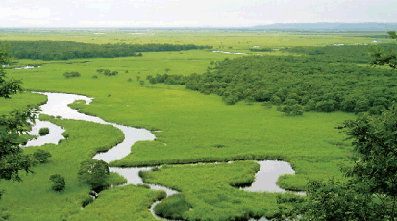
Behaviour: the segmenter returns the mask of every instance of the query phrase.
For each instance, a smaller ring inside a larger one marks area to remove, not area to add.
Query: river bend
[[[131,148],[134,143],[138,141],[151,141],[155,139],[155,135],[149,131],[144,129],[138,129],[113,123],[107,122],[98,117],[86,115],[68,107],[68,105],[78,100],[84,100],[88,105],[93,99],[82,95],[59,93],[39,93],[48,96],[48,102],[40,107],[41,111],[39,113],[60,117],[66,119],[83,120],[102,124],[111,125],[121,130],[125,136],[124,140],[105,153],[99,153],[92,158],[95,159],[101,159],[107,162],[124,158],[131,152]],[[256,173],[256,178],[253,184],[249,187],[241,188],[247,191],[262,191],[285,192],[285,190],[277,186],[276,183],[279,177],[284,174],[295,174],[289,163],[282,161],[268,160],[258,161],[260,164],[260,171]],[[47,127],[51,130],[49,134],[27,142],[26,147],[31,146],[38,146],[47,143],[51,143],[58,144],[59,140],[64,139],[62,135],[64,131],[62,128],[49,122],[44,122],[37,120],[30,134],[37,134],[39,129],[43,127]],[[111,167],[110,171],[118,173],[123,176],[128,180],[127,184],[142,184],[143,182],[137,173],[141,170],[151,170],[153,167],[125,168],[117,168]],[[166,191],[168,197],[179,192],[169,189],[163,186],[148,184],[153,189]],[[150,210],[157,219],[163,219],[154,214],[153,208],[160,202],[155,202]],[[265,217],[259,220],[266,220]]]

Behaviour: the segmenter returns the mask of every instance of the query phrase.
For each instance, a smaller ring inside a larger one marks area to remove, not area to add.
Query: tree
[[[59,192],[63,190],[64,190],[65,186],[65,181],[63,177],[59,174],[54,174],[56,175],[51,175],[49,179],[52,183],[52,188],[54,191],[58,191]]]
[[[8,44],[0,44],[0,97],[9,98],[11,94],[16,94],[17,92],[22,90],[21,87],[22,82],[18,80],[11,79],[7,81],[5,78],[6,78],[6,74],[4,71],[3,65],[8,64],[12,62],[12,58],[10,57],[11,53],[11,46]]]
[[[362,193],[366,194],[375,195],[381,202],[382,206],[385,210],[384,216],[392,220],[396,217],[397,197],[397,109],[397,105],[392,105],[390,109],[385,111],[380,115],[370,115],[367,113],[362,115],[356,120],[346,121],[343,126],[346,130],[346,132],[353,140],[354,150],[357,155],[357,159],[354,166],[348,173],[354,180],[355,182],[365,187]]]
[[[305,205],[301,207],[299,211],[293,211],[294,214],[302,214],[302,218],[299,220],[335,221],[333,220],[344,221],[350,221],[354,220],[358,221],[383,220],[382,215],[383,210],[380,204],[376,203],[375,197],[368,194],[361,194],[361,185],[357,185],[353,182],[344,183],[335,181],[332,179],[326,182],[318,181],[313,181],[309,182],[306,194],[307,194]]]
[[[84,182],[90,185],[91,185],[92,189],[95,189],[99,187],[103,187],[107,182],[109,175],[109,167],[108,163],[102,160],[90,159],[82,162],[81,162],[79,171],[78,172],[78,179],[82,182]]]
[[[378,47],[375,48],[374,47],[370,53],[371,55],[371,60],[370,64],[373,66],[380,65],[384,65],[386,64],[390,66],[391,68],[396,69],[397,67],[397,56],[395,52],[390,48],[385,52],[382,48]]]
[[[32,172],[31,168],[37,161],[30,155],[24,155],[23,150],[19,147],[21,143],[21,139],[19,139],[20,134],[23,132],[28,120],[35,122],[35,117],[33,112],[29,110],[25,111],[14,110],[10,114],[6,115],[0,116],[0,179],[21,181],[17,171],[24,170],[27,172]],[[21,85],[21,81],[14,80],[12,79],[6,80],[7,77],[2,66],[4,64],[9,64],[11,61],[11,47],[7,44],[0,44],[0,97],[6,98],[10,98],[10,95],[14,94],[22,90]]]
[[[397,36],[396,31],[388,31],[387,34],[388,34],[390,38],[395,39],[397,38]]]

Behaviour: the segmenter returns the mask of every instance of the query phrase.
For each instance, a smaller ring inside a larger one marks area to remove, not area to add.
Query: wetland
[[[30,41],[53,40],[40,43],[55,47],[67,39],[80,43],[69,43],[75,47],[87,42],[86,48],[101,48],[110,43],[116,43],[114,50],[119,50],[121,56],[86,58],[81,47],[82,58],[72,56],[66,52],[61,55],[69,61],[60,61],[51,49],[43,51],[37,59],[21,56],[28,54],[20,50],[12,66],[18,67],[38,63],[44,64],[40,68],[22,69],[3,69],[11,79],[22,79],[24,91],[0,100],[0,113],[5,116],[15,109],[24,111],[39,107],[39,116],[34,127],[24,129],[37,139],[30,139],[22,149],[24,155],[32,155],[39,149],[49,152],[51,156],[48,161],[31,167],[34,173],[19,172],[22,182],[1,180],[0,188],[5,190],[0,199],[0,210],[12,220],[154,220],[160,217],[175,220],[220,220],[281,219],[283,214],[292,214],[295,208],[292,201],[280,202],[280,198],[307,199],[292,192],[306,191],[309,181],[332,179],[347,181],[340,169],[341,164],[352,165],[353,147],[344,134],[335,129],[344,121],[357,118],[359,112],[369,111],[375,114],[383,111],[397,98],[395,89],[396,79],[388,67],[368,68],[367,49],[373,38],[347,34],[337,35],[264,32],[197,32],[193,33],[158,31],[145,35],[109,32],[93,37],[95,33],[83,33],[87,37],[71,38],[66,34],[47,32],[16,34],[1,32],[11,42],[19,43],[28,51],[33,49]],[[91,187],[77,178],[80,162],[90,159],[104,160],[108,163],[110,172],[106,184],[113,187],[99,192],[97,199],[82,208],[82,202],[86,201]],[[121,55],[123,42],[138,44],[130,48],[154,44],[174,45],[178,50],[142,52],[142,56]],[[60,174],[66,181],[65,190],[58,192],[52,191],[48,178],[54,174]],[[40,128],[49,128],[49,135],[37,136]],[[67,78],[63,76],[67,72],[78,72],[79,76]],[[98,70],[111,70],[114,75],[102,75]],[[346,44],[339,47],[330,47],[336,43]],[[276,51],[267,51],[266,48],[280,48]],[[189,45],[179,50],[177,45]],[[384,47],[389,46],[385,39]]]

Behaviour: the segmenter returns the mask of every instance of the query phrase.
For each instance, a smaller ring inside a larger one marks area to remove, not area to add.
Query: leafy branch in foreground
[[[390,38],[395,39],[397,38],[397,36],[396,31],[388,31],[387,34],[388,34]]]
[[[31,155],[24,155],[23,150],[19,147],[22,142],[20,135],[25,129],[28,124],[27,121],[35,122],[35,114],[31,111],[25,111],[15,110],[10,113],[11,114],[0,116],[0,179],[13,180],[19,181],[21,180],[18,174],[19,170],[24,170],[27,172],[32,172],[31,169],[37,162]],[[6,80],[6,75],[3,69],[2,65],[11,62],[11,47],[7,44],[2,44],[0,47],[0,98],[10,98],[10,95],[15,94],[19,91],[21,91],[21,81],[13,80]]]
[[[374,66],[379,65],[383,65],[387,64],[388,65],[395,70],[397,67],[397,56],[395,52],[390,48],[385,52],[382,48],[378,47],[377,47],[373,49],[372,50],[370,54],[371,54],[371,60],[370,64]]]

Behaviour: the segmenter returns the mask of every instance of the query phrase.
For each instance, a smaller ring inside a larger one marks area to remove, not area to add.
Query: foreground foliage
[[[20,147],[23,142],[20,138],[20,135],[29,127],[27,121],[35,122],[35,116],[31,111],[26,109],[22,111],[18,110],[14,110],[7,115],[0,116],[0,179],[20,181],[19,171],[24,169],[27,173],[32,172],[31,168],[36,162],[31,155],[25,155]],[[10,98],[10,95],[14,94],[22,90],[21,85],[21,81],[9,80],[6,79],[6,75],[3,69],[3,65],[11,61],[11,47],[7,44],[0,44],[0,98]]]
[[[388,220],[395,220],[397,211],[397,177],[396,173],[397,169],[397,140],[396,136],[397,130],[397,106],[393,105],[390,110],[384,111],[380,116],[372,116],[367,113],[361,115],[355,120],[347,120],[342,126],[353,141],[355,157],[356,157],[355,164],[351,167],[345,167],[344,170],[349,180],[342,182],[331,180],[327,182],[317,181],[311,181],[308,186],[307,193],[307,198],[303,204],[295,204],[295,214],[302,214],[302,220],[322,220],[326,221],[339,220],[377,220],[381,221]]]

